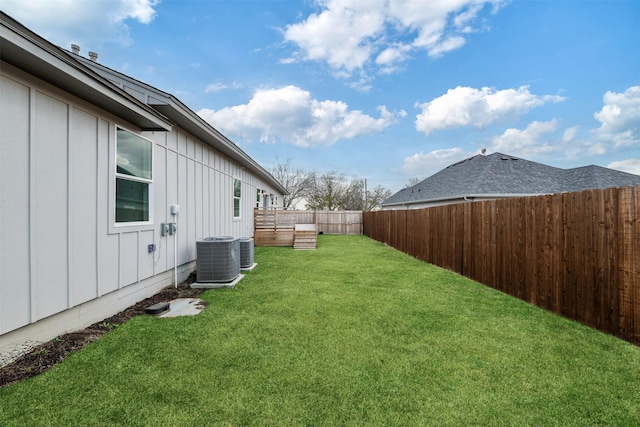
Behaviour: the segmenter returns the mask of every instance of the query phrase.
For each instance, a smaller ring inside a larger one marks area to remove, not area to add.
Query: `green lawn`
[[[41,376],[0,389],[0,426],[125,425],[177,426],[238,425],[369,425],[392,426],[453,425],[640,426],[640,348],[555,315],[408,256],[361,236],[319,236],[317,251],[294,251],[290,248],[256,248],[257,267],[234,289],[208,290],[203,296],[211,304],[199,316],[168,319],[143,316],[132,319]]]

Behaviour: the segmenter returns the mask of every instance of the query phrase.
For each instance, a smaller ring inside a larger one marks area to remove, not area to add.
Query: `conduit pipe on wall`
[[[179,210],[179,205],[171,205],[171,214],[173,217],[173,224],[171,224],[174,238],[174,287],[177,288],[178,284],[177,275],[177,271],[178,267],[177,260],[178,259],[177,254],[178,245],[177,242],[178,241],[177,236],[177,222]]]
[[[174,241],[174,287],[177,288],[177,267],[178,269],[177,260],[177,247],[178,249],[177,240],[177,213],[175,216],[176,221],[175,224]]]

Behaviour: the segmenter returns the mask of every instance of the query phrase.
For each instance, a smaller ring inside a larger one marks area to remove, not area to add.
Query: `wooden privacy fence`
[[[315,224],[318,233],[327,234],[362,234],[362,211],[307,211],[287,210],[271,208],[255,208],[254,213],[254,238],[257,246],[293,246],[294,236],[294,228],[296,224]]]
[[[594,190],[581,192],[465,203],[413,210],[365,212],[363,219],[364,234],[427,262],[449,269],[491,287],[582,323],[640,345],[640,186],[616,189]]]

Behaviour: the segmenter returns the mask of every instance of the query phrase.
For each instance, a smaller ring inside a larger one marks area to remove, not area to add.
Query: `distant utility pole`
[[[364,182],[364,211],[367,211],[368,191],[367,190],[367,180],[365,177]]]

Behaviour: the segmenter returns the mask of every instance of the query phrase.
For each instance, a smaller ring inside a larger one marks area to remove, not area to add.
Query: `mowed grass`
[[[261,425],[365,425],[398,426],[451,425],[640,426],[640,348],[552,314],[442,269],[431,266],[362,236],[319,236],[317,251],[294,251],[290,248],[256,248],[257,267],[234,289],[209,290],[203,297],[211,304],[198,316],[166,319],[144,316],[132,319],[43,375],[0,390],[0,426],[71,425],[94,426],[117,425],[148,426]]]

